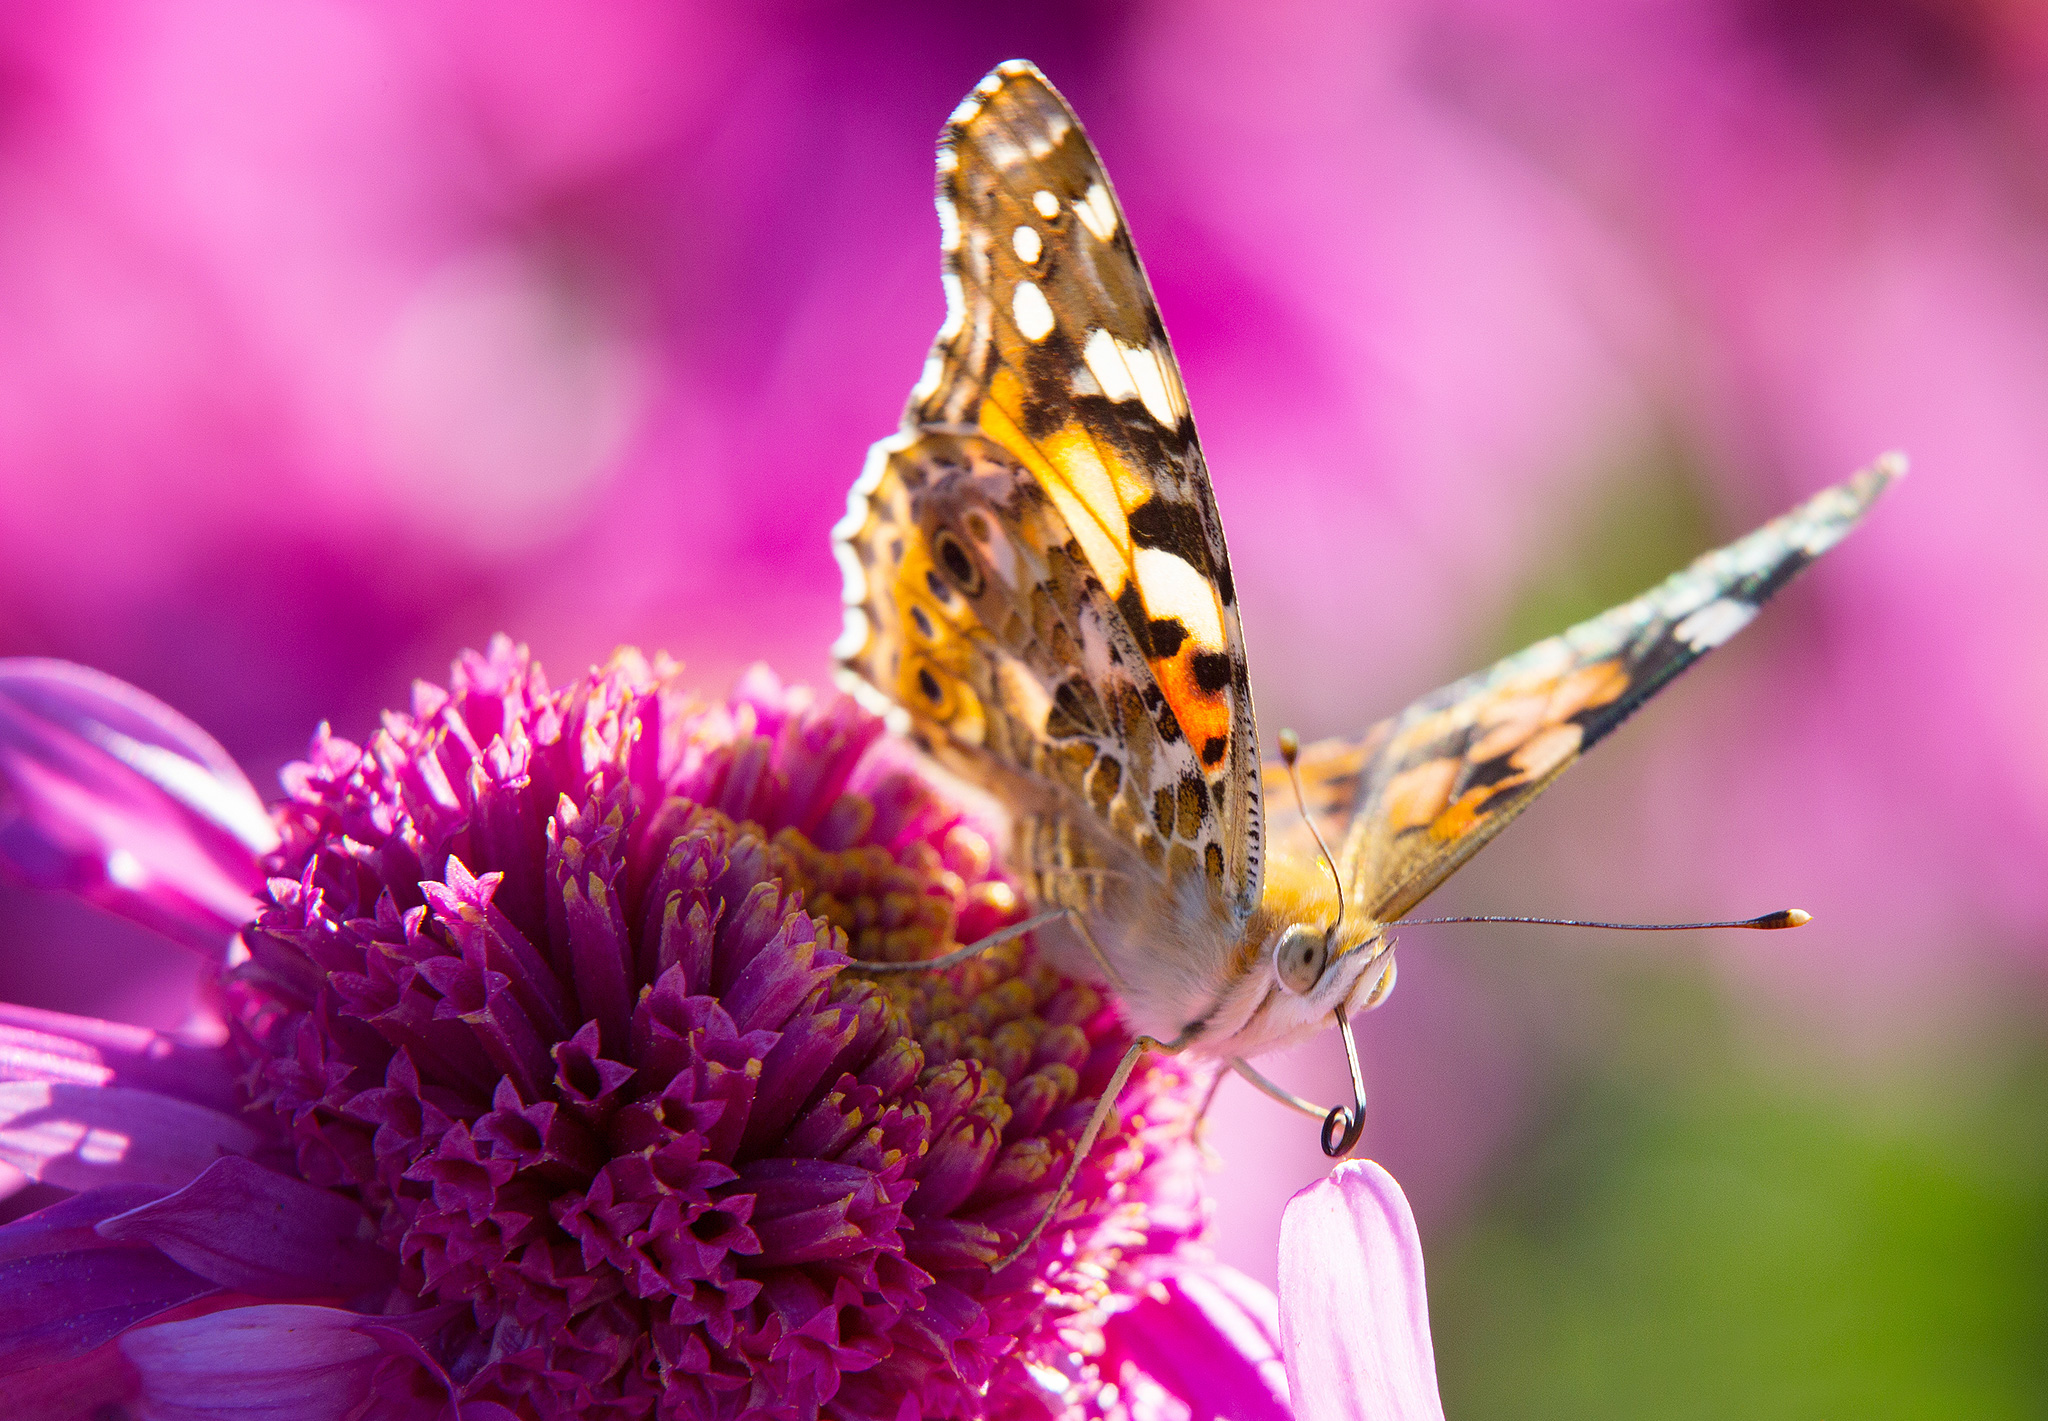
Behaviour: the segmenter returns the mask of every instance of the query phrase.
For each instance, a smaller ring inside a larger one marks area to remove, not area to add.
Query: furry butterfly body
[[[1769,596],[1848,532],[1902,465],[1888,459],[1607,613],[1425,697],[1359,735],[1310,745],[1300,757],[1307,808],[1337,840],[1327,867],[1277,765],[1261,764],[1245,644],[1223,531],[1177,367],[1114,190],[1072,111],[1035,69],[1019,60],[993,70],[955,111],[940,140],[938,196],[948,313],[897,434],[875,445],[834,537],[845,578],[846,629],[834,650],[842,683],[885,712],[946,766],[988,790],[1010,815],[1010,866],[1039,908],[1067,910],[1076,930],[1037,936],[1066,970],[1110,984],[1134,1030],[1174,1049],[1239,1059],[1293,1042],[1382,999],[1394,981],[1388,930],[1581,755],[1682,670],[1742,627]]]

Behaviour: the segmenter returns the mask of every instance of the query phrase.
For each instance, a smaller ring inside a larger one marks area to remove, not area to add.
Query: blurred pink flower
[[[0,1161],[71,1196],[0,1229],[0,1372],[19,1415],[359,1417],[928,1416],[1287,1419],[1289,1383],[1388,1399],[1380,1415],[1432,1414],[1419,1244],[1397,1187],[1377,1168],[1339,1173],[1340,1219],[1311,1192],[1290,1213],[1290,1279],[1351,1262],[1341,1307],[1305,1283],[1283,1321],[1269,1291],[1190,1250],[1201,1221],[1183,1076],[1171,1063],[1140,1073],[1048,1235],[1016,1264],[990,1268],[1034,1222],[1125,1040],[1111,1004],[1009,945],[939,979],[843,977],[849,956],[907,960],[991,930],[1021,911],[978,831],[888,748],[873,717],[751,673],[724,704],[700,704],[633,652],[558,692],[503,640],[359,747],[323,732],[288,776],[267,887],[211,995],[231,1028],[223,1046],[24,1008],[0,1007]],[[102,898],[92,868],[119,853],[209,862],[224,883],[240,882],[220,824],[246,819],[247,782],[188,721],[111,679],[41,663],[6,668],[10,736],[40,753],[0,759],[0,783],[55,882]],[[221,924],[218,903],[173,892],[148,911],[198,941]],[[242,871],[272,838],[242,823]]]
[[[152,697],[112,677],[64,662],[0,657],[0,867],[38,888],[64,890],[216,957],[255,912],[260,858],[278,846],[278,835],[261,801],[234,761],[203,730]]]

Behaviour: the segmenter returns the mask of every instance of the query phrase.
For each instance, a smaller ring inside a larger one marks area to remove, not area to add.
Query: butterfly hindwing
[[[1889,458],[1736,542],[1703,557],[1644,595],[1429,695],[1354,741],[1330,740],[1305,748],[1300,763],[1307,802],[1321,824],[1346,823],[1339,857],[1348,892],[1375,922],[1398,920],[1490,839],[1563,771],[1687,667],[1742,628],[1766,600],[1850,530],[1903,466]],[[1274,824],[1275,850],[1314,850],[1297,812]],[[1269,789],[1285,784],[1277,765],[1268,769]]]
[[[957,768],[1025,775],[1075,792],[1115,843],[1132,843],[1165,874],[1202,873],[1226,913],[1242,918],[1258,900],[1262,857],[1261,788],[1244,650],[1222,531],[1176,365],[1111,185],[1070,108],[1030,65],[1012,62],[991,73],[950,118],[940,144],[938,197],[949,313],[906,411],[906,431],[856,497],[839,539],[872,584],[881,537],[901,539],[905,558],[879,560],[907,570],[922,557],[947,581],[947,546],[972,559],[978,546],[964,529],[970,500],[1018,576],[1000,587],[1001,606],[975,607],[977,628],[944,642],[956,666],[919,662],[935,681],[944,669],[979,699],[977,678],[1001,686],[990,640],[1047,696],[1043,708],[1028,695],[1005,706],[1023,736],[1043,738],[1037,763],[1021,744],[993,745],[986,707],[961,701],[940,718],[922,682],[848,646],[844,664],[947,738]],[[914,638],[921,583],[915,570],[882,575],[911,601],[893,612],[859,596],[870,635],[890,615]],[[1122,778],[1113,793],[1099,793],[1087,767],[1078,788],[1045,746],[1064,739],[1074,763],[1114,761]],[[968,448],[1015,480],[1005,489],[985,473],[948,485],[944,471]],[[863,532],[865,512],[893,480],[906,505]],[[1147,832],[1160,838],[1162,853],[1145,848]],[[1141,809],[1150,829],[1126,822]]]

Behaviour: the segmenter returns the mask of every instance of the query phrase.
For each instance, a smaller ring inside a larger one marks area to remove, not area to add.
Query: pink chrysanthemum
[[[990,1274],[1042,1213],[1125,1039],[1099,994],[1001,948],[953,974],[868,980],[844,971],[850,956],[910,961],[993,930],[1021,911],[976,828],[885,757],[855,778],[879,724],[838,698],[821,706],[757,673],[722,707],[692,704],[662,668],[628,653],[561,693],[505,644],[458,665],[450,693],[427,688],[365,748],[325,735],[288,775],[279,870],[228,991],[253,1098],[283,1122],[302,1178],[361,1198],[409,1303],[456,1307],[425,1345],[458,1395],[553,1416],[812,1414],[881,1418],[1029,1412],[1042,1389],[1027,1371],[1069,1358],[1062,1327],[1140,1281],[1140,1268],[1194,1230],[1180,1076],[1157,1068],[1125,1097],[1126,1132],[1092,1157],[1058,1224],[1026,1260]]]
[[[0,1394],[32,1421],[93,1417],[484,1421],[633,1417],[1109,1417],[1286,1421],[1289,1376],[1315,1375],[1322,1395],[1299,1415],[1437,1415],[1412,1220],[1384,1173],[1341,1175],[1299,1233],[1284,1371],[1273,1295],[1186,1247],[1201,1225],[1185,1075],[1171,1062],[1140,1071],[1045,1236],[1014,1265],[994,1268],[1040,1218],[1127,1038],[1106,998],[1008,943],[949,973],[863,977],[853,959],[921,960],[1021,916],[981,831],[856,709],[750,674],[723,704],[688,697],[668,664],[625,652],[561,692],[502,639],[359,747],[322,731],[266,826],[241,776],[198,729],[120,683],[53,663],[0,662],[0,861],[198,941],[270,869],[231,961],[208,977],[224,1045],[0,1005],[0,1164],[76,1193],[0,1229]]]

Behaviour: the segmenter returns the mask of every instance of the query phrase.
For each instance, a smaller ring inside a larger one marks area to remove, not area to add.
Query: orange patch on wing
[[[1104,459],[1104,452],[1080,425],[1070,422],[1043,439],[1037,447],[1087,512],[1118,547],[1121,555],[1127,563],[1132,555],[1126,511],[1120,499],[1116,473]]]
[[[1584,735],[1578,726],[1567,724],[1555,724],[1540,732],[1516,750],[1510,758],[1510,764],[1528,778],[1538,778],[1561,766],[1576,754]]]
[[[1105,522],[1121,523],[1131,511],[1152,496],[1153,487],[1139,469],[1134,469],[1115,446],[1077,419],[1071,419],[1041,442],[1041,447],[1054,464],[1065,467],[1069,458],[1101,470],[1109,484],[1102,505]]]
[[[1491,784],[1470,788],[1429,824],[1429,836],[1441,842],[1451,842],[1471,832],[1491,811],[1489,807],[1494,800],[1539,781],[1563,768],[1577,753],[1584,734],[1578,726],[1567,724],[1554,724],[1540,730],[1513,750],[1508,762],[1516,772]]]
[[[1471,744],[1465,758],[1474,763],[1483,762],[1507,753],[1523,743],[1544,724],[1549,697],[1542,694],[1524,694],[1507,698],[1484,708],[1480,723],[1488,728],[1485,734]]]
[[[1547,719],[1554,721],[1563,721],[1585,710],[1607,705],[1620,697],[1627,689],[1630,677],[1618,659],[1611,659],[1579,668],[1561,678],[1552,692],[1547,709]]]
[[[1523,686],[1511,694],[1504,694],[1480,710],[1478,719],[1485,732],[1467,750],[1467,759],[1476,764],[1502,756],[1549,736],[1553,730],[1573,732],[1572,749],[1577,747],[1577,730],[1562,724],[1579,713],[1611,703],[1626,691],[1630,679],[1618,660],[1609,660],[1582,667],[1549,682]],[[1518,754],[1514,762],[1518,768],[1525,766],[1524,757]]]
[[[1221,738],[1227,743],[1232,729],[1232,713],[1227,697],[1221,692],[1212,693],[1201,689],[1193,679],[1191,663],[1197,648],[1187,643],[1172,657],[1151,659],[1149,663],[1159,688],[1199,760],[1204,746],[1210,739]],[[1206,773],[1220,767],[1220,760],[1216,766],[1202,761]]]
[[[1099,446],[1061,437],[1080,428],[1070,424],[1059,433],[1058,462],[1023,433],[1014,414],[1022,408],[1022,386],[1013,372],[1005,368],[997,371],[987,397],[981,402],[978,419],[982,431],[1016,457],[1029,470],[1060,513],[1094,571],[1112,597],[1120,593],[1130,578],[1132,551],[1128,526],[1115,494],[1115,478],[1099,458]]]
[[[1455,840],[1470,832],[1485,815],[1485,803],[1503,787],[1496,785],[1471,788],[1431,823],[1428,831],[1431,838],[1444,842]]]
[[[1461,762],[1453,757],[1428,762],[1397,775],[1388,785],[1384,799],[1387,820],[1394,833],[1430,824],[1438,816],[1461,767]]]

